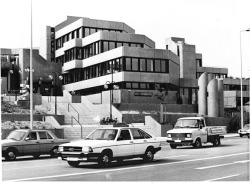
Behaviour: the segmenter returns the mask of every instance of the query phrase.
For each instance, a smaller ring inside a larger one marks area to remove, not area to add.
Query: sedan
[[[240,137],[247,136],[248,136],[249,139],[250,137],[250,124],[246,124],[243,128],[243,129],[238,130],[238,132],[240,136]]]
[[[146,161],[153,161],[155,153],[162,149],[161,148],[160,139],[151,135],[144,131],[138,128],[132,127],[128,127],[123,125],[122,124],[120,128],[117,124],[113,127],[99,128],[95,130],[83,140],[73,142],[60,145],[58,149],[58,158],[67,161],[70,166],[76,167],[82,162],[97,162],[101,166],[105,166],[110,164],[114,160],[121,162],[125,159],[130,159],[139,157]]]
[[[3,157],[7,160],[15,160],[17,156],[20,156],[31,155],[35,158],[37,158],[42,154],[50,154],[51,157],[55,157],[57,154],[58,145],[65,143],[67,143],[70,141],[67,139],[61,139],[55,136],[51,131],[47,130],[38,130],[22,129],[18,129],[20,130],[15,130],[11,132],[10,133],[5,139],[1,141],[2,147],[2,157]]]

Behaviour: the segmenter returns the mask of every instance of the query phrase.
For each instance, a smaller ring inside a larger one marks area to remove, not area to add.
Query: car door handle
[[[147,142],[147,140],[144,140],[144,142]]]
[[[133,142],[134,141],[130,141],[131,145]]]
[[[40,142],[35,142],[38,144]]]
[[[54,143],[54,141],[50,141],[53,143]]]

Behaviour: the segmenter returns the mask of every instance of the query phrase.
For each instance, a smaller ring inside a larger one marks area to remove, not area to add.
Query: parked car
[[[250,124],[246,124],[243,128],[243,129],[238,130],[239,135],[240,137],[247,136],[248,136],[249,139],[250,137]]]
[[[55,136],[51,131],[47,130],[38,130],[22,129],[18,129],[20,130],[15,130],[11,132],[10,133],[5,139],[1,141],[2,147],[2,157],[5,157],[6,160],[15,160],[17,156],[31,155],[35,158],[37,158],[42,154],[49,154],[52,156],[50,157],[55,157],[57,154],[58,145],[70,142],[68,139],[61,139]]]
[[[160,139],[157,138],[138,128],[130,127],[126,125],[117,124],[112,127],[99,128],[95,130],[83,140],[73,142],[65,144],[60,145],[58,149],[58,158],[67,161],[70,166],[76,167],[82,162],[97,162],[101,166],[105,166],[110,164],[114,160],[121,162],[125,159],[130,159],[140,157],[144,159],[144,161],[153,161],[155,153],[161,150]]]

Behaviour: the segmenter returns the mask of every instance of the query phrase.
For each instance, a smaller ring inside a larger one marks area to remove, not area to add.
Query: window
[[[28,138],[29,136],[29,140],[37,140],[37,136],[36,132],[33,132],[29,133]]]
[[[125,59],[126,61],[126,71],[131,71],[131,58],[127,58]]]
[[[138,71],[138,67],[139,63],[137,58],[132,58],[132,70],[134,71]]]
[[[109,50],[111,50],[115,48],[115,42],[109,42]]]
[[[103,41],[103,52],[105,52],[109,50],[109,42],[105,41]]]
[[[121,130],[120,134],[118,138],[118,140],[131,140],[131,136],[129,130]]]
[[[139,88],[139,84],[137,83],[132,83],[132,88],[137,89]]]
[[[149,72],[153,72],[153,60],[151,59],[147,59],[147,71]]]
[[[43,139],[47,139],[47,137],[46,132],[38,132],[39,134],[40,139],[42,140]]]
[[[155,60],[155,72],[161,72],[161,61],[159,60]]]
[[[146,60],[144,59],[140,59],[140,71],[146,71]]]

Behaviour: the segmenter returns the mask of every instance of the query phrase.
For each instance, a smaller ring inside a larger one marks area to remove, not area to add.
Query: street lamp
[[[248,30],[241,30],[240,33],[240,53],[241,67],[241,129],[243,129],[243,88],[242,73],[242,50],[241,46],[242,48],[241,41],[241,33],[243,32],[250,31],[250,29],[246,29]]]
[[[112,85],[111,85],[110,92],[110,121],[112,118],[112,110],[113,96],[113,92],[111,92],[112,88]],[[108,89],[110,84],[111,84],[113,84],[113,82],[110,82],[108,80],[104,86],[105,89]]]
[[[60,75],[57,77],[57,74],[56,72],[52,72],[50,76],[49,74],[49,78],[52,80],[54,80],[54,85],[53,86],[54,88],[53,93],[55,96],[55,115],[57,115],[57,79],[58,78],[60,80],[64,79],[63,78],[63,77],[64,76]]]

